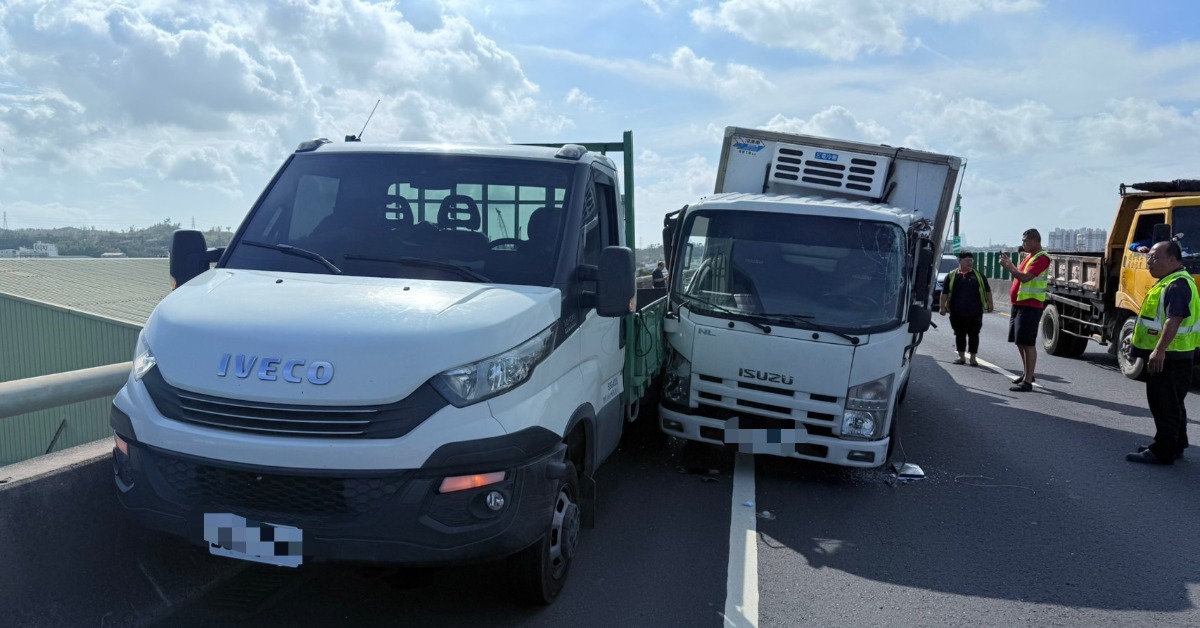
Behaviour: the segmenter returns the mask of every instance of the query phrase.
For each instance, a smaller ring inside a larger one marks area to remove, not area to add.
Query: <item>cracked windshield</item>
[[[710,211],[695,214],[685,227],[674,287],[694,310],[718,316],[785,319],[781,322],[802,327],[807,323],[844,331],[865,332],[885,330],[899,324],[904,294],[904,234],[897,226],[882,222],[816,216]]]
[[[325,273],[380,277],[468,281],[546,286],[551,282],[561,223],[561,209],[567,202],[567,190],[573,171],[571,165],[502,158],[447,156],[432,161],[426,154],[302,154],[293,159],[260,205],[232,251],[228,267],[307,273]]]

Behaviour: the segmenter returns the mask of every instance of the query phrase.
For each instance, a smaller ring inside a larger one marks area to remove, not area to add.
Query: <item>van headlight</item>
[[[432,380],[432,385],[447,401],[456,407],[464,407],[503,393],[516,387],[528,379],[536,365],[546,358],[553,347],[556,324],[547,328],[528,340],[510,350],[474,363],[458,367],[441,373]]]
[[[690,361],[677,352],[673,352],[665,372],[663,387],[663,396],[669,401],[678,405],[686,406],[689,402],[690,396],[690,380],[691,374]]]
[[[132,364],[132,374],[135,381],[140,381],[148,371],[156,365],[156,359],[154,355],[151,351],[144,337],[144,333],[140,333],[138,337]]]
[[[886,420],[891,394],[893,375],[890,374],[882,378],[852,387],[848,389],[841,434],[844,438],[867,439],[877,439],[882,437],[882,429]]]

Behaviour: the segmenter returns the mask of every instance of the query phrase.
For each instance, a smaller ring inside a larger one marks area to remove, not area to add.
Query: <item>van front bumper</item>
[[[428,566],[477,562],[511,555],[537,542],[547,532],[566,450],[559,437],[538,427],[501,437],[448,445],[436,451],[422,468],[363,472],[262,467],[183,455],[138,443],[128,429],[128,419],[114,406],[112,424],[127,445],[127,454],[114,449],[114,477],[118,498],[131,520],[205,546],[205,514],[231,514],[253,522],[301,529],[304,561],[346,561]],[[443,478],[504,471],[504,480],[477,488],[447,493],[438,492]]]

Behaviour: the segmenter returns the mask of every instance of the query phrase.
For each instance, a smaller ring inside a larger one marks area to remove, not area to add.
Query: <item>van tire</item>
[[[509,559],[509,567],[513,577],[514,592],[521,601],[534,605],[548,606],[557,598],[564,585],[577,550],[581,528],[580,495],[577,470],[571,460],[566,460],[566,473],[558,482],[554,506],[550,511],[547,533],[537,542]]]
[[[1123,375],[1130,379],[1139,380],[1144,370],[1145,362],[1143,358],[1131,358],[1130,353],[1134,328],[1136,324],[1136,318],[1132,316],[1125,320],[1121,327],[1117,340],[1117,356],[1118,364]]]

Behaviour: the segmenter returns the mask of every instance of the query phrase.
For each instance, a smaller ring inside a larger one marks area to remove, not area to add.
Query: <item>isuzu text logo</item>
[[[745,368],[739,368],[739,377],[759,380],[772,383],[779,383],[787,385],[791,385],[794,381],[793,377],[786,375],[758,370]]]
[[[276,381],[281,378],[285,381],[295,383],[306,381],[315,385],[326,385],[332,380],[334,373],[332,363],[325,361],[315,361],[308,363],[304,360],[290,360],[285,363],[281,358],[255,356],[223,354],[220,359],[217,373],[220,378],[231,374],[238,378],[245,379],[253,375],[264,381]]]

